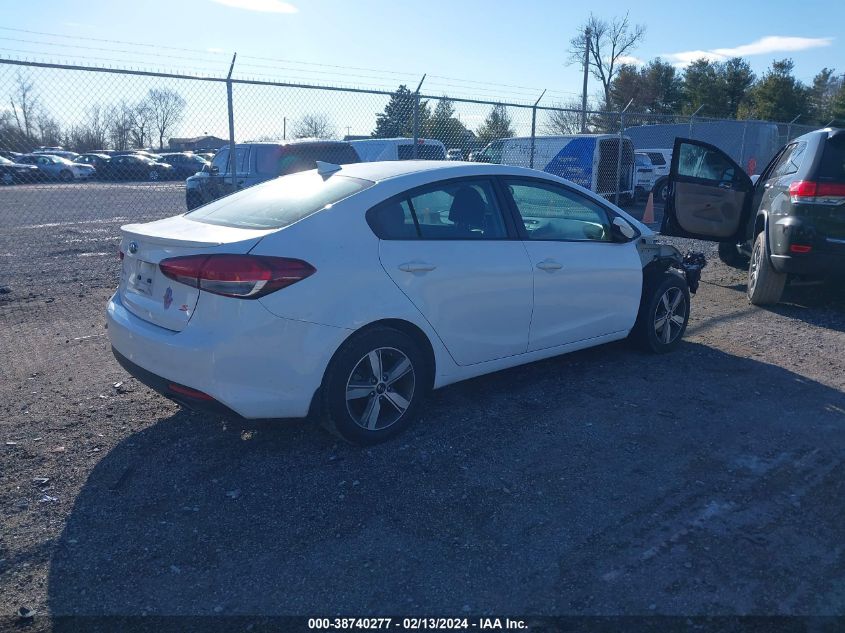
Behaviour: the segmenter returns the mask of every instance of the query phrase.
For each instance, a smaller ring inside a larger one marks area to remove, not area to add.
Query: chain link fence
[[[428,95],[422,87],[383,91],[0,60],[0,182],[0,232],[0,350],[15,363],[0,363],[0,378],[35,374],[56,361],[55,347],[48,351],[35,342],[53,336],[64,345],[60,361],[72,372],[75,345],[102,335],[102,308],[117,279],[119,226],[169,217],[224,194],[282,174],[313,167],[315,159],[341,163],[362,160],[444,159],[520,165],[559,175],[594,191],[641,217],[649,194],[654,194],[655,224],[660,221],[672,146],[676,137],[700,138],[725,150],[750,173],[759,173],[782,144],[812,128],[792,122],[740,121],[621,112],[582,111],[532,103]],[[238,151],[225,149],[234,139]]]

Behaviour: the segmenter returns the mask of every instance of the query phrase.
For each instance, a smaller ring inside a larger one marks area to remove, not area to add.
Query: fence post
[[[236,191],[236,152],[234,126],[233,97],[233,90],[231,77],[237,53],[234,53],[226,81],[227,93],[228,124],[229,128],[229,170],[231,175],[232,185],[232,192]]]
[[[413,117],[413,146],[412,155],[414,159],[418,158],[419,121],[420,115],[420,90],[427,74],[424,74],[414,94],[415,99]]]
[[[786,141],[789,142],[792,138],[791,134],[791,130],[792,126],[801,116],[801,114],[799,114],[788,123],[787,128],[787,137]]]
[[[534,104],[532,108],[531,142],[530,149],[530,168],[534,169],[535,138],[536,126],[536,115],[537,107],[540,101],[545,94],[546,90],[544,89],[540,96]]]
[[[745,155],[746,141],[748,122],[747,118],[744,123],[742,136],[740,156],[739,155],[740,161],[739,159],[740,166],[745,166]]]
[[[701,104],[694,113],[690,116],[689,123],[688,138],[693,139],[693,121],[696,116],[701,110],[705,104]]]
[[[633,102],[632,98],[625,107],[619,114],[619,123],[618,146],[615,191],[615,197],[614,204],[619,205],[620,195],[621,173],[623,146],[624,128],[624,114]]]

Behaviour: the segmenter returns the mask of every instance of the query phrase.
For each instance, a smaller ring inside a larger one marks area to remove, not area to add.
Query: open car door
[[[669,181],[669,193],[661,228],[662,234],[713,241],[739,241],[746,225],[754,189],[754,185],[748,175],[724,152],[712,145],[696,140],[676,138],[673,151]]]

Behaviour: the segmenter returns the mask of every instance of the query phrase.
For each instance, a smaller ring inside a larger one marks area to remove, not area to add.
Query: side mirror
[[[215,165],[210,165],[212,166],[209,166],[208,170],[211,174],[215,176],[219,175],[219,167]]]
[[[615,217],[612,222],[614,236],[620,241],[628,241],[632,239],[637,235],[637,231],[624,219],[621,217]]]

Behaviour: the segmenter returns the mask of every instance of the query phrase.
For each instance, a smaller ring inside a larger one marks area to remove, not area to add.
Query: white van
[[[362,162],[386,161],[395,160],[414,160],[414,138],[375,138],[373,139],[355,140],[349,141],[359,155]],[[417,160],[446,160],[446,150],[444,144],[440,141],[428,139],[417,139]]]
[[[533,166],[531,159],[531,137],[517,137],[493,141],[482,150],[473,155],[473,161],[535,168],[565,178],[610,199],[617,192],[617,164],[619,157],[619,136],[609,134],[579,134],[563,136],[537,136],[534,140],[534,155]],[[631,201],[634,194],[634,149],[631,140],[623,136],[621,168],[618,185],[621,201]]]

